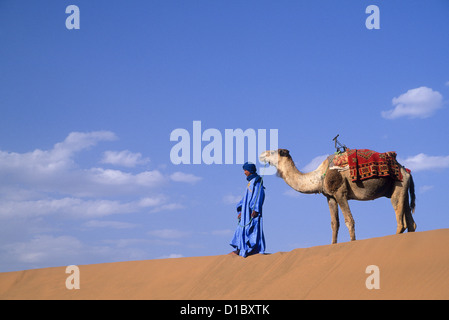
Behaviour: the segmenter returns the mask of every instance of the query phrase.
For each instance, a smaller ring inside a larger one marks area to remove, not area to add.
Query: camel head
[[[287,160],[291,160],[291,157],[289,153],[289,150],[285,149],[279,149],[275,150],[268,150],[260,154],[259,159],[262,162],[267,163],[279,169],[279,165],[283,162]]]

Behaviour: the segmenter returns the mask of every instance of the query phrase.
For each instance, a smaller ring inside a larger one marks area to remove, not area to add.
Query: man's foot
[[[237,255],[238,256],[239,255],[239,251],[237,250],[231,252],[227,255]]]

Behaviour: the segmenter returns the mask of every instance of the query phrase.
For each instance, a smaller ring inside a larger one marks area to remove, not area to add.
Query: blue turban
[[[247,162],[243,165],[243,169],[248,171],[253,174],[254,173],[256,173],[256,169],[257,171],[255,164]]]

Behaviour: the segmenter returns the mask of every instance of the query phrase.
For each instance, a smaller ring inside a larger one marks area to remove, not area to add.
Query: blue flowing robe
[[[241,206],[241,218],[238,225],[230,245],[239,250],[239,256],[246,257],[249,255],[259,253],[265,253],[265,240],[263,232],[262,213],[262,208],[264,201],[265,195],[263,183],[259,176],[257,176],[250,180],[246,188],[244,196],[238,204],[237,209]],[[254,211],[258,212],[258,217],[251,219],[251,213]]]

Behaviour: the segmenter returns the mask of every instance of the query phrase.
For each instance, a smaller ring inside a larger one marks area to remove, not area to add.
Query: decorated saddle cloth
[[[402,181],[402,176],[399,164],[396,159],[396,152],[389,152],[381,153],[366,149],[348,149],[346,152],[334,155],[332,161],[331,165],[335,167],[349,169],[352,181],[363,180],[375,177],[385,177],[390,176],[397,180]]]

